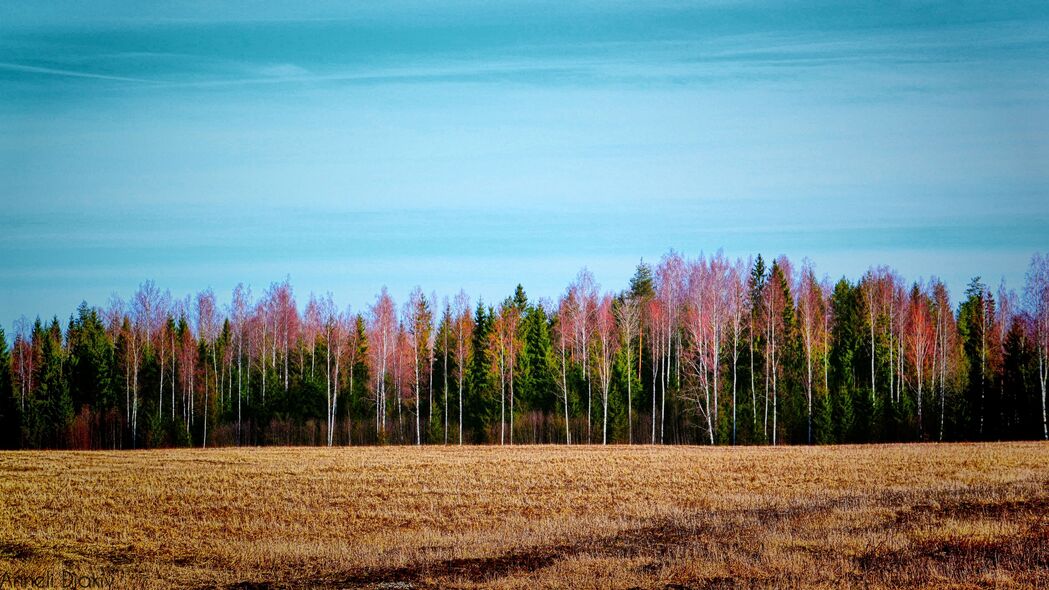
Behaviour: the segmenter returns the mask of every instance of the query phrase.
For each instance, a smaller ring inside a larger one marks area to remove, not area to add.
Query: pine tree
[[[7,347],[6,335],[0,326],[0,449],[12,449],[18,447],[18,434],[20,430],[17,401],[14,394],[12,369],[11,364],[11,355]]]

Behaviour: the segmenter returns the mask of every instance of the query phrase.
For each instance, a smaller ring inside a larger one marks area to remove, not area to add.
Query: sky
[[[556,297],[585,265],[607,291],[623,289],[640,259],[653,263],[672,248],[690,257],[723,249],[728,256],[810,257],[820,276],[857,278],[872,265],[893,265],[907,281],[941,276],[958,298],[973,275],[1020,290],[1030,256],[1049,249],[1049,4],[1042,2],[525,2],[421,1],[304,3],[110,0],[47,2],[13,0],[0,4],[0,326],[9,329],[19,315],[66,318],[82,300],[104,306],[114,293],[126,299],[148,278],[177,297],[211,287],[224,302],[239,281],[260,294],[271,283],[289,276],[299,301],[331,291],[337,303],[363,311],[384,284],[399,301],[415,286],[449,296],[463,288],[474,297],[501,301],[520,281],[532,298]]]

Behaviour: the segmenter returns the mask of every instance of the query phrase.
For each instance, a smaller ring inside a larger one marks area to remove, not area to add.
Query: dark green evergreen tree
[[[958,426],[964,438],[985,438],[985,424],[988,391],[994,391],[989,374],[989,343],[993,314],[993,299],[986,286],[980,281],[980,277],[975,277],[970,282],[966,291],[966,300],[960,305],[958,313],[958,330],[968,368],[968,382],[959,409]]]
[[[68,431],[73,419],[73,404],[64,372],[65,354],[63,346],[63,335],[57,316],[47,329],[41,333],[40,363],[35,368],[34,385],[36,389],[35,400],[41,423],[39,445],[51,448],[59,448],[68,444]]]
[[[651,267],[642,260],[636,268],[635,273],[630,280],[628,291],[630,297],[635,298],[639,301],[643,301],[652,298],[655,294],[653,273]]]
[[[1022,318],[1014,317],[1005,338],[1002,379],[1005,395],[1002,400],[1002,430],[1012,438],[1038,438],[1042,435],[1040,419],[1041,410],[1036,369],[1037,365],[1033,343],[1028,335]]]
[[[375,406],[369,402],[369,385],[371,376],[368,361],[369,346],[366,322],[362,315],[358,314],[354,320],[354,333],[350,341],[351,347],[349,361],[345,377],[349,380],[348,391],[348,398],[343,405],[344,410],[351,420],[351,424],[359,423],[362,441],[365,432],[370,432],[374,429],[364,426],[373,424],[375,419]]]
[[[0,449],[12,449],[18,447],[18,435],[20,428],[18,417],[18,404],[14,393],[11,355],[7,347],[6,336],[2,327],[0,327]]]
[[[867,435],[856,424],[854,402],[857,397],[861,398],[861,408],[870,408],[869,393],[861,392],[857,377],[858,369],[857,365],[863,363],[858,351],[862,348],[863,320],[859,290],[843,278],[836,283],[831,300],[833,319],[831,330],[831,355],[829,373],[830,403],[835,443],[856,442]]]
[[[764,306],[764,292],[768,277],[768,270],[762,257],[759,253],[751,268],[747,281],[750,314],[746,320],[747,327],[740,359],[738,374],[739,389],[737,414],[738,420],[737,441],[741,444],[755,444],[765,442],[762,411],[765,392],[765,376],[764,365],[765,361]]]
[[[556,408],[557,400],[556,388],[560,387],[555,378],[556,368],[550,330],[550,320],[547,316],[546,311],[541,305],[529,304],[526,309],[521,324],[521,340],[523,345],[519,358],[519,375],[518,379],[520,395],[524,407],[540,414],[545,421]]]
[[[106,415],[117,407],[115,349],[97,312],[83,301],[77,310],[77,315],[71,320],[67,335],[67,343],[69,354],[67,369],[71,399],[75,412],[83,416],[87,427],[95,434],[95,439],[88,442],[93,446],[111,446],[115,441],[102,441],[102,433],[113,430],[107,427]]]
[[[479,301],[476,308],[469,370],[467,376],[467,389],[464,401],[464,427],[471,431],[475,442],[490,442],[489,426],[498,424],[499,394],[498,385],[494,384],[492,376],[493,361],[488,341],[494,318],[494,309],[484,307],[483,302]]]

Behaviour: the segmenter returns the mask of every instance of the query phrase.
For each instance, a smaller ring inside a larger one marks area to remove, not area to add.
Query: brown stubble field
[[[58,587],[63,570],[114,582],[114,587],[325,588],[1049,588],[1049,445],[1041,443],[766,448],[636,447],[445,447],[208,449],[123,452],[16,452],[0,454],[0,576],[51,576]]]

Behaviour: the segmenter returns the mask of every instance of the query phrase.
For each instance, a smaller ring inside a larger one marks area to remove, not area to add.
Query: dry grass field
[[[82,587],[319,588],[1049,588],[1049,445],[1036,443],[799,448],[599,447],[254,449],[117,452],[17,452],[0,454],[0,573],[10,582],[63,584],[74,571]]]

